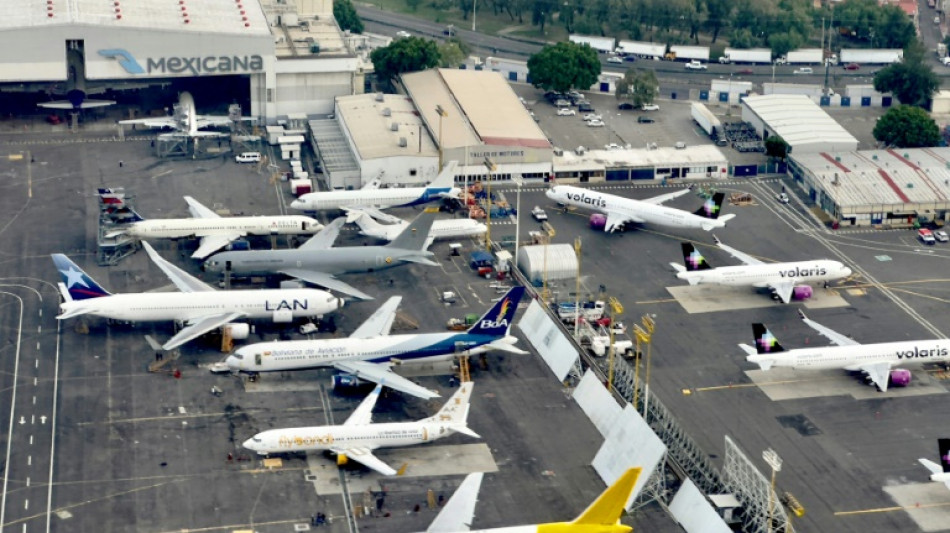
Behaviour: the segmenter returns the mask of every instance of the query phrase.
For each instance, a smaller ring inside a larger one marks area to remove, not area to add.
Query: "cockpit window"
[[[238,360],[243,360],[243,354],[239,353],[235,353],[230,356],[233,357]]]

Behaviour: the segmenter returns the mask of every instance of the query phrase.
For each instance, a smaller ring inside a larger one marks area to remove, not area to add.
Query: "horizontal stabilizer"
[[[524,355],[530,353],[527,351],[519,348],[511,344],[504,342],[493,342],[486,345],[489,349],[497,351],[501,351],[518,355]]]
[[[440,264],[426,257],[420,256],[406,256],[399,259],[402,261],[429,266],[438,266]]]
[[[933,474],[939,474],[943,472],[942,468],[936,463],[925,458],[920,458],[919,462],[925,467]]]
[[[686,272],[686,268],[682,265],[676,263],[670,262],[670,266],[674,269],[675,272],[679,273]]]
[[[466,426],[464,425],[457,425],[452,427],[453,431],[466,435],[470,437],[480,439],[481,437],[476,433]]]
[[[746,344],[739,344],[738,346],[748,355],[756,355],[757,353],[756,349]]]
[[[446,503],[427,529],[425,533],[456,533],[469,531],[474,518],[475,510],[481,483],[484,474],[479,472],[468,475],[453,495]]]
[[[74,308],[58,315],[57,314],[57,319],[63,320],[87,314],[94,310],[91,308]]]

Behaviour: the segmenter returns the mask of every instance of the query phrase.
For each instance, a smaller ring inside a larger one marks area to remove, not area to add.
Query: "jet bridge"
[[[97,265],[102,266],[113,266],[117,264],[124,258],[134,253],[140,246],[139,242],[128,234],[115,234],[133,216],[132,204],[135,198],[126,195],[123,188],[112,188],[110,189],[100,189],[98,196],[99,208],[99,220],[97,238]]]

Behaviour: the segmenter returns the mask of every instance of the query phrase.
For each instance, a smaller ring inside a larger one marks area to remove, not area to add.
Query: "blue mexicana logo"
[[[98,53],[102,56],[108,58],[115,58],[122,67],[130,74],[143,74],[146,72],[143,68],[129,52],[123,49],[107,49],[105,50],[99,50]]]

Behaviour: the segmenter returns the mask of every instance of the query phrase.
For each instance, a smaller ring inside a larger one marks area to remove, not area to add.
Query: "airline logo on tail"
[[[690,243],[684,242],[682,245],[682,250],[685,264],[688,271],[695,271],[708,269],[710,268],[702,254]]]
[[[494,335],[498,336],[507,334],[509,328],[518,304],[524,293],[525,287],[513,287],[506,295],[487,312],[486,312],[476,324],[469,329],[468,333]]]
[[[757,330],[755,337],[755,342],[758,353],[769,353],[783,351],[783,349],[774,335],[766,328],[760,324],[755,324],[753,328]]]
[[[74,263],[63,254],[54,254],[52,257],[55,265],[59,272],[70,298],[74,300],[81,300],[106,296],[111,294],[100,286]]]
[[[950,439],[942,438],[938,440],[938,444],[940,451],[940,458],[941,464],[944,472],[950,473]]]
[[[695,214],[710,219],[717,219],[719,216],[723,200],[724,200],[724,193],[718,192],[706,200],[701,208],[697,210]]]

